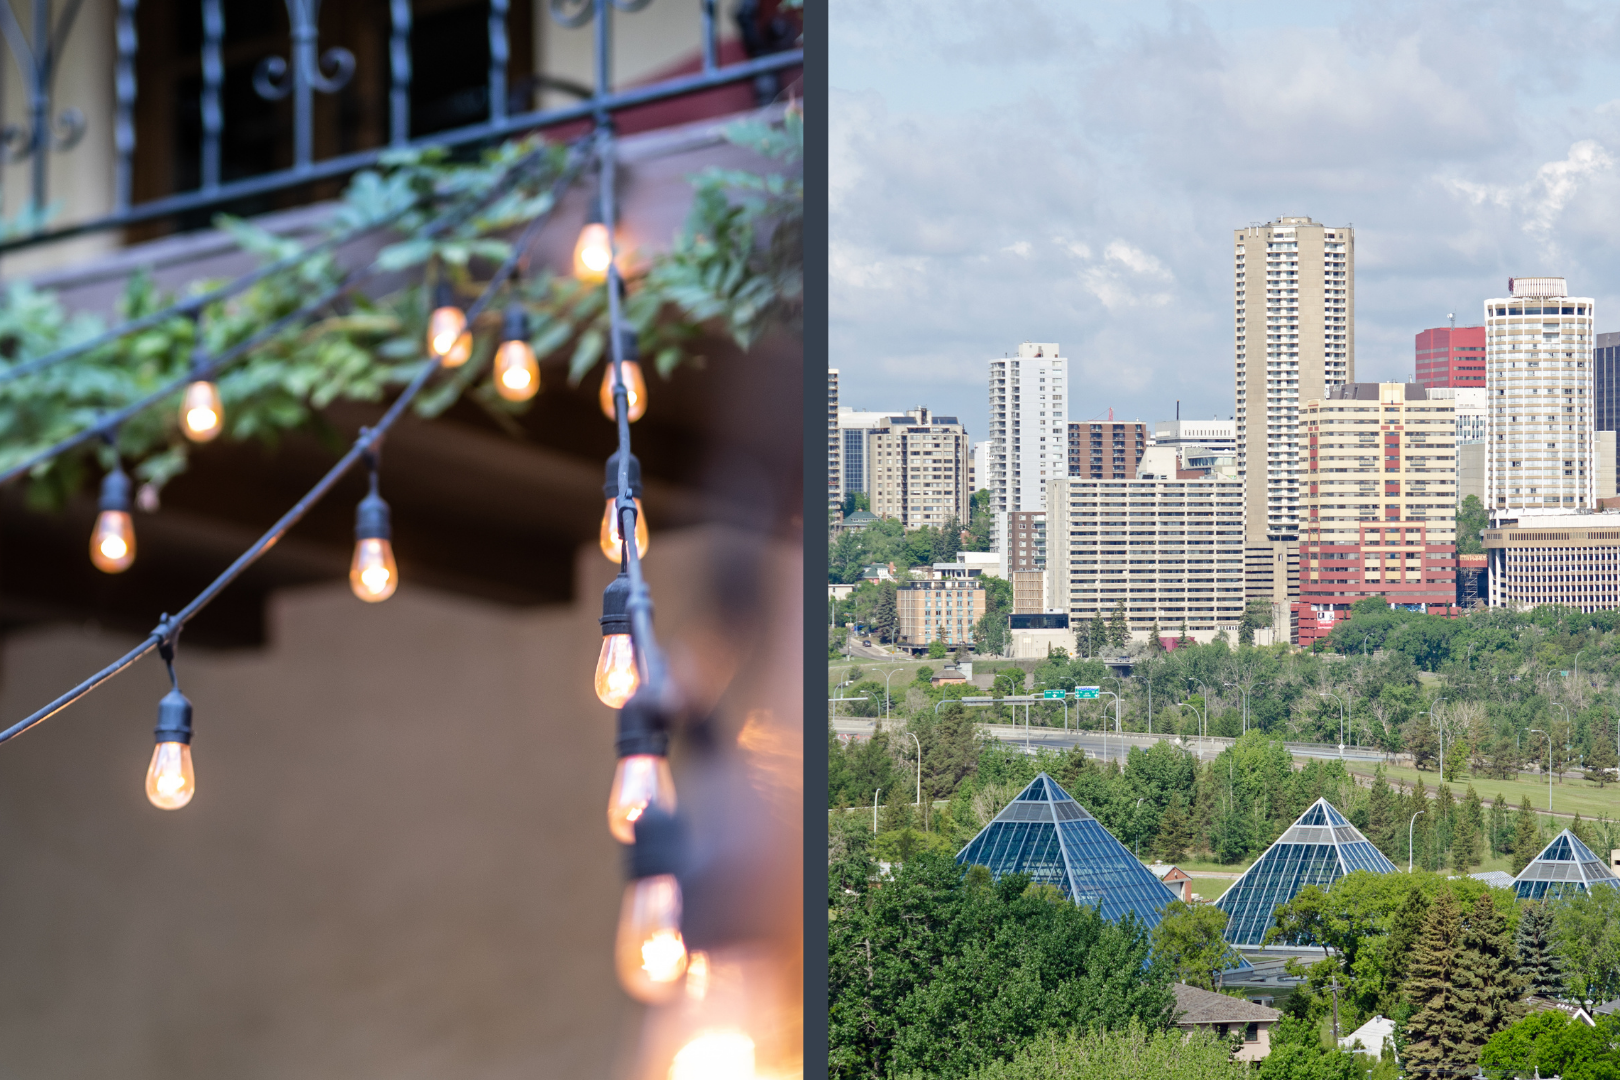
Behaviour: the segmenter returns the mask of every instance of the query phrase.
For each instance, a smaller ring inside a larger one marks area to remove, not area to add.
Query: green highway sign
[[[1074,692],[1074,696],[1078,699],[1097,699],[1101,687],[1096,686],[1077,686]]]
[[[1066,691],[1059,689],[1056,690],[1048,689],[1043,691],[1043,699],[1063,699],[1066,695]]]

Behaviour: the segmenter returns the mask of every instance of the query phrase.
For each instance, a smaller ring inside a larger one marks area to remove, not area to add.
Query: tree
[[[878,584],[879,591],[870,629],[881,641],[894,642],[898,639],[899,624],[897,608],[897,587],[893,581],[885,581]]]
[[[1555,933],[1559,955],[1570,995],[1589,1004],[1610,1000],[1620,993],[1620,887],[1599,887],[1563,896],[1554,907]]]
[[[1462,500],[1456,511],[1456,550],[1458,554],[1480,554],[1484,552],[1482,534],[1489,524],[1488,514],[1481,501],[1477,496],[1469,495]]]
[[[1454,989],[1458,963],[1460,922],[1457,902],[1449,890],[1441,891],[1431,904],[1409,963],[1406,992],[1414,1011],[1407,1025],[1408,1042],[1405,1061],[1417,1075],[1435,1075],[1437,1069],[1452,1068],[1473,1061],[1473,1047],[1464,1028]]]
[[[1254,631],[1259,628],[1269,627],[1272,623],[1271,603],[1263,598],[1250,598],[1247,603],[1239,624],[1238,644],[1252,646],[1254,642]]]
[[[1156,615],[1149,631],[1148,648],[1150,655],[1161,655],[1165,650],[1162,641],[1162,631]]]
[[[975,625],[973,643],[976,651],[982,656],[1002,656],[1007,650],[1009,638],[1008,622],[1006,616],[995,613],[990,613],[981,617]]]
[[[1154,959],[1171,971],[1171,978],[1207,990],[1215,990],[1221,971],[1237,962],[1239,956],[1223,938],[1228,919],[1225,912],[1211,904],[1191,906],[1179,900],[1172,900],[1163,908],[1159,925],[1154,928],[1151,937]]]
[[[942,659],[946,657],[948,653],[946,645],[942,638],[937,637],[929,644],[927,656],[931,659]]]
[[[1480,1062],[1492,1076],[1562,1076],[1570,1080],[1597,1080],[1620,1075],[1620,1025],[1613,1016],[1598,1017],[1594,1027],[1558,1011],[1548,1010],[1533,1013],[1493,1037],[1482,1050]]]
[[[1620,755],[1617,751],[1613,724],[1609,718],[1605,717],[1593,724],[1591,745],[1586,760],[1586,779],[1597,784],[1601,788],[1612,779],[1609,770],[1620,767]]]
[[[1464,1052],[1461,1060],[1470,1063],[1477,1061],[1479,1052],[1491,1036],[1515,1022],[1524,1014],[1520,999],[1526,982],[1516,972],[1512,942],[1505,917],[1497,910],[1492,895],[1487,893],[1479,895],[1463,925],[1452,990],[1452,1007],[1457,1010]]]
[[[1556,948],[1554,915],[1549,903],[1543,900],[1525,903],[1521,911],[1515,945],[1517,970],[1525,981],[1527,993],[1556,999],[1563,997],[1566,991],[1561,961]]]
[[[1124,599],[1117,600],[1108,624],[1108,639],[1107,644],[1112,648],[1119,650],[1125,649],[1130,639],[1129,626],[1127,620]]]
[[[870,501],[866,492],[851,491],[845,495],[842,505],[842,511],[845,517],[857,511],[870,511]]]
[[[1159,858],[1168,863],[1175,863],[1184,858],[1193,841],[1193,836],[1183,797],[1178,791],[1171,799],[1160,821],[1156,844],[1156,851]]]
[[[1470,867],[1479,865],[1483,858],[1483,834],[1485,826],[1483,805],[1474,788],[1469,784],[1464,798],[1457,812],[1453,828],[1451,858],[1453,869],[1466,874]]]
[[[1526,794],[1515,816],[1514,828],[1512,872],[1516,877],[1524,868],[1540,852],[1539,833],[1534,812],[1531,807],[1529,798]]]
[[[1186,1032],[1175,1029],[1155,1031],[1133,1022],[1117,1030],[1060,1033],[1052,1031],[1022,1045],[1010,1063],[995,1062],[973,1074],[973,1080],[1248,1080],[1251,1076],[1247,1063],[1231,1060],[1231,1043],[1206,1030]],[[922,1080],[915,1074],[905,1080]]]

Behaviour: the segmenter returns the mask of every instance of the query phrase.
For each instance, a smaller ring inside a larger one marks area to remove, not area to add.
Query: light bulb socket
[[[678,875],[681,869],[684,846],[684,829],[678,817],[656,805],[649,805],[634,823],[635,840],[627,851],[627,876],[632,879],[642,879],[665,874]]]
[[[433,296],[433,309],[458,306],[453,290],[449,282],[442,279],[436,284]]]
[[[663,757],[667,756],[669,742],[667,716],[658,704],[654,694],[642,689],[630,698],[619,712],[617,720],[616,754],[620,758],[641,755]]]
[[[356,515],[355,540],[376,539],[391,540],[391,518],[389,506],[378,494],[374,488],[357,506]]]
[[[520,303],[510,303],[505,310],[502,341],[526,341],[528,336],[527,314],[525,309]]]
[[[620,359],[624,362],[639,362],[638,334],[632,327],[621,327],[619,331],[620,347]]]
[[[175,742],[189,744],[192,738],[192,704],[176,687],[168,692],[160,701],[158,722],[154,734],[156,743]]]
[[[607,461],[605,472],[604,497],[610,499],[616,499],[620,493],[618,485],[620,453],[628,453],[621,451],[613,454]],[[634,498],[639,498],[642,494],[641,468],[638,460],[634,454],[628,454],[629,494]]]
[[[131,506],[131,480],[120,466],[116,466],[113,470],[105,475],[101,486],[99,506],[100,511],[118,511],[129,513]]]
[[[603,596],[603,614],[599,621],[604,637],[616,634],[628,634],[632,631],[627,607],[632,587],[627,572],[622,570],[605,589]]]

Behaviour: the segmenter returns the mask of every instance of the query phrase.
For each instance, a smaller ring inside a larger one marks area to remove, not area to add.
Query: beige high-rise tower
[[[1327,397],[1330,389],[1354,380],[1354,232],[1350,227],[1328,226],[1306,217],[1280,217],[1273,222],[1234,230],[1234,341],[1237,467],[1245,485],[1245,519],[1250,568],[1248,595],[1270,597],[1282,612],[1297,595],[1297,543],[1300,518],[1302,456],[1298,422],[1301,402]]]

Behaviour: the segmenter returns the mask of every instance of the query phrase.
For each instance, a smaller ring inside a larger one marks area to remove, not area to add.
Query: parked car
[[[872,642],[869,638],[861,641],[861,644],[865,647],[872,647]]]

